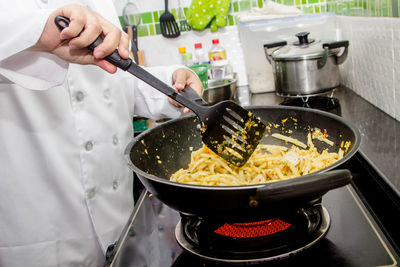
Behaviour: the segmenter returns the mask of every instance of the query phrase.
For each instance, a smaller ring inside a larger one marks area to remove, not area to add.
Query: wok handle
[[[275,183],[271,183],[257,189],[256,198],[260,201],[271,202],[284,201],[290,199],[302,198],[311,196],[315,196],[315,200],[320,197],[330,190],[344,186],[350,183],[352,177],[351,172],[347,169],[340,169],[322,173],[310,174],[305,176]]]

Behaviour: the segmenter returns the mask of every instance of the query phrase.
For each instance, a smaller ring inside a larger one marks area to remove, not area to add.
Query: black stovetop
[[[251,266],[397,266],[400,258],[398,249],[399,241],[397,231],[398,220],[388,214],[383,214],[381,209],[371,206],[368,202],[373,201],[375,206],[383,207],[385,211],[399,213],[399,199],[394,199],[390,187],[376,186],[380,179],[379,174],[361,153],[357,153],[344,167],[349,168],[353,176],[352,184],[341,188],[329,191],[322,199],[322,204],[328,211],[331,221],[331,225],[326,237],[315,245],[295,255],[279,260],[255,264]],[[187,267],[206,266],[231,266],[233,265],[204,260],[185,251],[178,245],[175,239],[175,228],[180,218],[179,213],[166,206],[149,194],[147,190],[143,190],[139,198],[134,212],[119,240],[115,245],[114,250],[110,250],[109,259],[105,266],[144,267],[183,266]],[[381,195],[392,196],[389,198],[376,198]],[[234,264],[239,267],[244,264]]]

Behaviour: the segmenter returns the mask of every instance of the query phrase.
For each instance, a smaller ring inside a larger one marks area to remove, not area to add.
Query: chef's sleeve
[[[134,106],[133,114],[136,115],[148,118],[156,119],[171,118],[176,118],[182,115],[182,109],[175,106],[170,103],[167,96],[139,79],[135,79],[133,96]],[[169,66],[165,66],[146,68],[147,72],[148,71],[168,85],[172,87],[173,82],[172,77],[174,71],[180,68],[185,68],[184,66],[176,65]]]
[[[17,84],[28,89],[43,90],[59,85],[63,83],[67,73],[68,63],[56,56],[49,53],[32,51],[25,50],[36,44],[40,37],[49,16],[53,10],[45,9],[41,9],[30,1],[1,1],[0,8],[0,83],[4,83]]]

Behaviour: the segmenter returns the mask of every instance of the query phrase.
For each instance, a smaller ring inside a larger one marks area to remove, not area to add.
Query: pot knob
[[[297,36],[299,40],[298,42],[294,42],[294,46],[295,45],[303,46],[314,42],[315,41],[314,39],[310,39],[309,41],[308,36],[311,33],[309,32],[301,32],[296,34],[296,38]]]

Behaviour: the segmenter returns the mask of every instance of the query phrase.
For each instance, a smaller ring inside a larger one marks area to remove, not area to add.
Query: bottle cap
[[[202,44],[200,43],[195,43],[195,49],[202,48]]]
[[[186,47],[179,47],[178,49],[179,53],[184,54],[186,53]]]
[[[212,44],[219,44],[219,39],[213,39],[212,42]]]

